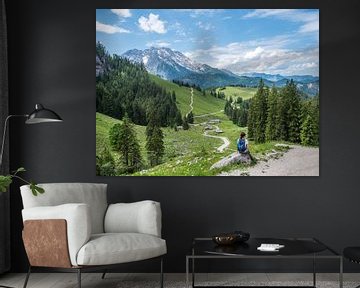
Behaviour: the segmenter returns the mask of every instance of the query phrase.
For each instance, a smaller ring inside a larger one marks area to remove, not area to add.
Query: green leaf
[[[43,194],[45,191],[42,187],[36,186],[35,187],[35,188],[39,194]]]
[[[38,194],[42,194],[46,191],[41,187],[37,186],[37,184],[31,181],[30,186],[30,190],[31,188],[32,193],[34,196],[38,196]]]
[[[0,176],[0,192],[6,192],[9,186],[12,182],[12,176],[10,175],[5,175],[7,176],[1,175]]]
[[[19,172],[24,172],[27,170],[23,167],[19,167],[16,171],[15,174]]]

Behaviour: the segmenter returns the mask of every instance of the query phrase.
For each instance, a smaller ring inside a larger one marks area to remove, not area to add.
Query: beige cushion
[[[108,209],[105,216],[105,233],[121,233],[123,232],[128,233],[137,233],[148,234],[156,236],[161,237],[161,212],[160,203],[154,201],[148,200],[138,202],[130,203],[125,203],[113,204],[109,205]]]
[[[88,205],[89,207],[92,229],[92,234],[105,232],[103,223],[107,206],[107,184],[89,183],[53,183],[49,184],[38,184],[45,189],[45,193],[34,197],[28,185],[20,186],[24,209],[35,207],[46,206],[54,206],[71,203],[83,203]]]
[[[166,242],[162,239],[151,235],[136,233],[106,233],[102,234],[92,235],[89,241],[79,250],[77,258],[77,265],[102,265],[123,263],[148,259],[166,254]]]

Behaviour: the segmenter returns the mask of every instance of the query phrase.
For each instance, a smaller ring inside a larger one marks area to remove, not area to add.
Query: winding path
[[[212,135],[210,135],[207,133],[211,131],[209,130],[206,131],[202,134],[206,137],[216,138],[222,140],[223,142],[223,144],[217,148],[218,153],[219,152],[223,152],[230,144],[230,142],[228,138],[227,137]],[[217,129],[221,129],[218,126],[214,125],[214,127]]]
[[[191,95],[190,100],[190,105],[189,103],[190,108],[189,112],[185,115],[188,116],[189,113],[193,111],[193,97],[194,99],[193,95],[194,97],[193,93],[193,91],[194,93],[193,88],[189,88],[192,89],[190,91]]]
[[[217,148],[218,153],[219,152],[223,152],[230,144],[229,138],[221,136],[211,135],[207,134],[211,131],[208,130],[203,133],[204,136],[207,137],[219,139],[223,141],[223,144]],[[189,113],[193,111],[194,89],[193,91],[193,88],[190,88],[191,95],[190,102],[189,107],[190,105],[190,110],[186,115],[187,117]],[[222,110],[220,111],[211,113],[195,116],[194,115],[194,119],[196,116],[197,118],[217,114],[224,111]],[[214,126],[216,130],[220,130],[219,126],[213,125]],[[190,124],[193,126],[198,126],[199,124]],[[207,123],[205,122],[204,122],[200,124],[202,124]]]

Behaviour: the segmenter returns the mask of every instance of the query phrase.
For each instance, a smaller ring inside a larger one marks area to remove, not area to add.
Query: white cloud
[[[153,32],[157,33],[162,34],[166,33],[167,31],[165,27],[165,22],[159,19],[159,15],[154,14],[150,13],[148,17],[142,16],[138,19],[139,27],[146,32]]]
[[[285,47],[292,41],[290,36],[283,35],[267,39],[261,39],[257,40],[231,43],[225,46],[212,46],[207,49],[199,49],[187,52],[184,54],[196,62],[205,63],[213,67],[223,69],[227,69],[235,73],[241,74],[249,72],[262,72],[274,74],[292,75],[297,74],[304,74],[319,75],[319,52],[318,48],[308,48],[301,50],[291,50]]]
[[[196,23],[197,26],[202,29],[208,31],[213,29],[215,27],[209,23],[205,23],[201,21],[200,21]]]
[[[155,40],[157,41],[147,42],[146,45],[148,47],[158,47],[156,48],[163,47],[169,47],[171,44],[168,42],[161,40]]]
[[[302,23],[298,31],[298,32],[302,33],[319,32],[319,15],[318,11],[306,11],[299,9],[257,9],[248,13],[243,16],[244,19],[255,18],[262,18],[273,17],[293,22],[297,22]]]
[[[257,9],[252,12],[250,12],[244,15],[243,18],[264,18],[268,17],[285,15],[294,10],[290,9]]]
[[[259,57],[264,51],[264,49],[260,47],[256,47],[255,50],[251,50],[245,53],[244,58],[247,59],[253,59]]]
[[[318,32],[319,30],[319,21],[317,20],[313,20],[315,21],[311,21],[305,24],[300,27],[299,32],[303,33],[314,32]]]
[[[98,21],[96,21],[96,31],[103,32],[108,34],[123,33],[130,33],[130,31],[125,29],[118,26],[105,24]]]
[[[111,9],[111,13],[112,12],[118,16],[122,18],[127,18],[132,16],[131,11],[130,13],[130,9]]]

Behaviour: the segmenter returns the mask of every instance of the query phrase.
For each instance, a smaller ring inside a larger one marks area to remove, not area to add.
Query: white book
[[[275,252],[284,247],[284,245],[277,244],[273,244],[263,243],[258,247],[257,248],[258,250],[263,251]]]

